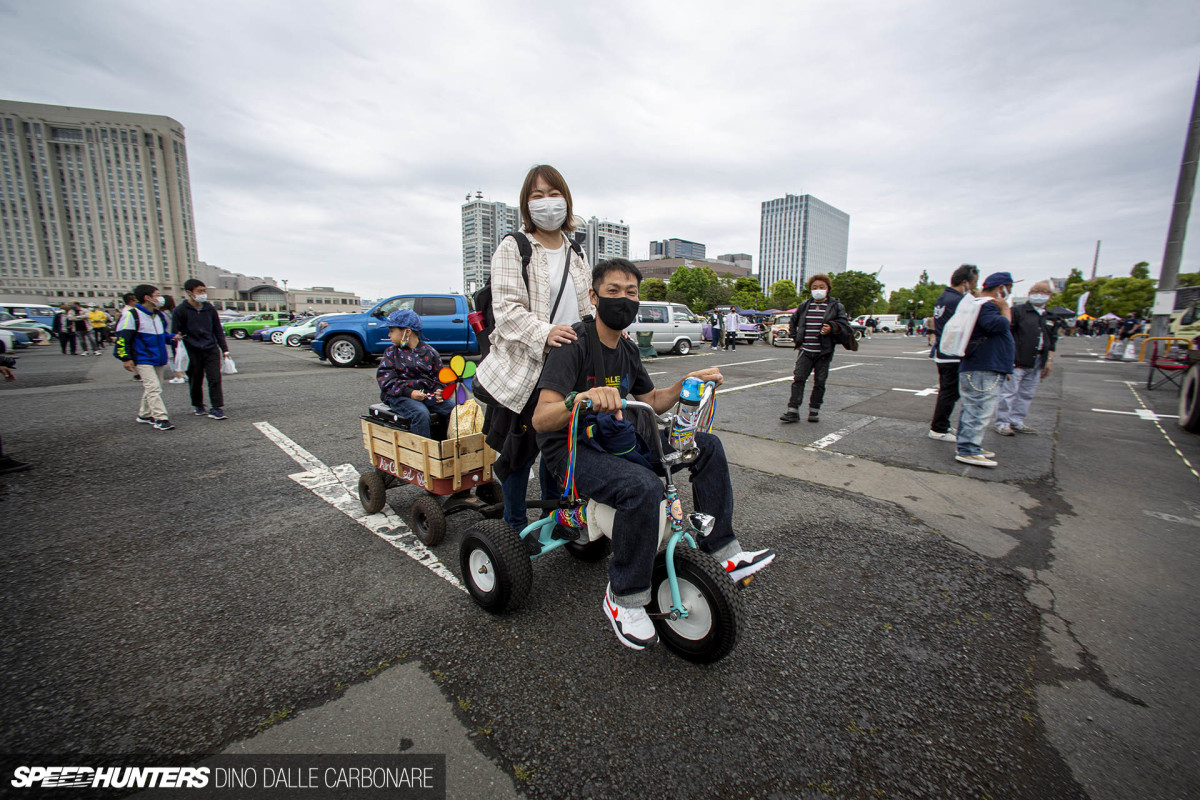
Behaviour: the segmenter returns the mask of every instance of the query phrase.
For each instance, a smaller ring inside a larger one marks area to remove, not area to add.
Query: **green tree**
[[[1200,272],[1193,273],[1181,273],[1177,275],[1177,287],[1194,286],[1200,286]]]
[[[1134,265],[1131,270],[1130,275],[1132,278],[1139,279],[1150,279],[1149,262],[1141,261]]]
[[[851,318],[872,312],[877,302],[882,300],[883,284],[872,274],[854,270],[847,270],[832,276],[831,294],[840,300]]]
[[[1072,268],[1069,275],[1064,284],[1066,286],[1073,284],[1080,284],[1085,283],[1085,280],[1080,269],[1078,268]]]
[[[769,295],[769,307],[784,310],[795,307],[798,303],[798,293],[795,285],[791,280],[786,279],[775,282],[771,285]]]
[[[701,312],[711,307],[709,299],[711,293],[710,289],[717,284],[717,276],[709,266],[691,267],[682,264],[672,275],[667,286],[666,300],[688,306],[693,312]]]
[[[639,293],[640,299],[646,301],[662,301],[667,299],[667,287],[665,282],[658,278],[648,278],[641,285]]]
[[[1098,286],[1093,290],[1087,305],[1088,313],[1097,316],[1110,312],[1122,317],[1132,312],[1143,316],[1148,313],[1153,303],[1155,281],[1150,279],[1142,279],[1130,277],[1097,279]]]

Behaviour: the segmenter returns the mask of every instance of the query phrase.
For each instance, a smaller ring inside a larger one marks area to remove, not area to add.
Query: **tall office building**
[[[476,192],[474,199],[468,194],[462,208],[463,276],[464,293],[471,295],[488,281],[492,256],[504,236],[520,228],[520,212],[518,206],[484,200],[481,192]]]
[[[704,259],[706,255],[706,245],[676,238],[666,240],[650,242],[649,259],[670,258]]]
[[[184,129],[178,121],[162,116],[5,101],[0,101],[0,229],[0,294],[14,298],[37,298],[43,301],[96,298],[111,301],[139,283],[151,283],[178,297],[182,283],[193,273],[198,259]]]
[[[768,291],[772,284],[783,279],[792,280],[799,289],[810,276],[817,273],[837,274],[846,269],[848,252],[849,215],[810,195],[797,196],[789,194],[782,198],[763,202],[761,211],[759,277],[764,291]]]
[[[586,250],[590,265],[594,265],[603,260],[616,257],[628,259],[630,251],[629,226],[624,224],[623,220],[617,223],[613,223],[606,220],[602,221],[593,216],[586,223]]]

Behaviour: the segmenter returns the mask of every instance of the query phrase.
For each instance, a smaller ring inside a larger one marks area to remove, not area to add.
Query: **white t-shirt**
[[[548,264],[550,295],[550,308],[554,308],[555,299],[559,297],[559,287],[563,286],[562,297],[550,321],[551,325],[571,325],[581,320],[573,281],[568,274],[565,286],[563,284],[563,272],[567,268],[569,249],[565,243],[555,250],[546,249]]]

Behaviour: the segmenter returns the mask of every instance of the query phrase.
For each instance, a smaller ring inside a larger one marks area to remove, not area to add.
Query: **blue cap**
[[[1014,280],[1009,272],[998,272],[988,275],[983,284],[982,289],[990,289],[995,287],[1014,284]]]
[[[422,329],[422,320],[412,309],[401,309],[390,313],[386,319],[386,323],[389,328],[402,328],[411,330],[419,334]]]

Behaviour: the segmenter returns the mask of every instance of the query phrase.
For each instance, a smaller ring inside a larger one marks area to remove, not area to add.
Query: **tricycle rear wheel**
[[[735,647],[744,621],[741,600],[734,583],[713,557],[681,543],[674,551],[675,567],[682,602],[690,615],[676,620],[656,618],[654,622],[660,637],[666,646],[684,659],[698,663],[712,663],[728,655]],[[651,588],[651,601],[646,610],[653,614],[670,614],[672,601],[664,551],[655,558]]]
[[[383,509],[386,501],[386,486],[383,475],[377,470],[373,469],[368,472],[360,475],[358,486],[359,499],[365,511],[370,514],[377,513]]]
[[[445,533],[446,521],[445,515],[437,499],[433,496],[426,494],[418,498],[413,504],[410,512],[412,529],[419,539],[428,546],[435,546],[441,541]]]
[[[497,613],[519,606],[528,594],[532,583],[532,566],[519,533],[502,520],[485,520],[472,527],[464,537],[460,547],[460,567],[463,581],[473,600],[488,612]]]

